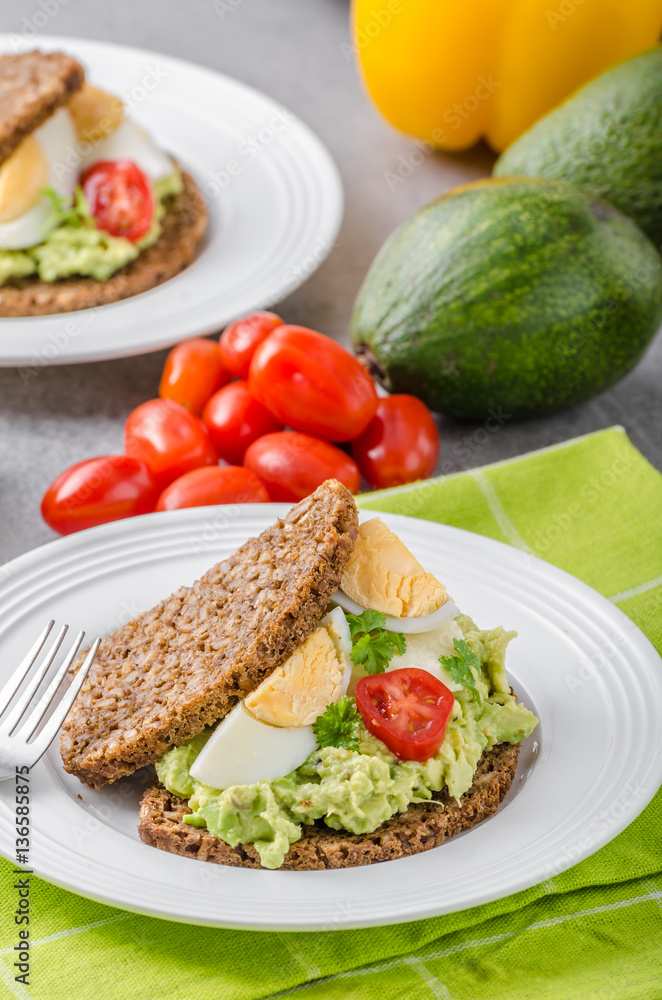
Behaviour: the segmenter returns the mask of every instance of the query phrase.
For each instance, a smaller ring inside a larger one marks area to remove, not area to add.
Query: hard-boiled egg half
[[[0,249],[24,249],[39,244],[48,234],[48,221],[52,213],[51,202],[43,194],[43,188],[50,187],[60,196],[70,198],[74,194],[79,168],[76,156],[76,133],[71,115],[66,108],[61,108],[21,143],[0,167]]]
[[[83,170],[102,160],[130,160],[136,163],[153,182],[166,178],[174,171],[173,161],[161,151],[147,133],[125,117],[121,100],[86,83],[66,106],[57,110],[46,122],[25,138],[0,167],[0,249],[13,250],[27,249],[44,241],[55,224],[51,201],[43,193],[45,188],[50,188],[63,198],[73,198],[78,179]]]
[[[252,784],[285,776],[302,764],[317,745],[311,725],[330,703],[338,701],[348,688],[352,672],[350,632],[342,608],[337,608],[322,618],[318,626],[299,648],[221,721],[191,768],[191,774],[197,780],[212,787],[222,789],[239,784]]]
[[[427,572],[399,538],[377,517],[361,523],[353,551],[341,579],[340,588],[333,597],[334,602],[353,614],[359,615],[368,608],[386,615],[385,629],[391,631],[413,634],[431,631],[451,621],[459,612],[447,593],[445,588],[431,573]]]

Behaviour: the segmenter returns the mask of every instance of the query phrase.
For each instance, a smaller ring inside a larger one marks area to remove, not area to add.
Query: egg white
[[[61,196],[69,198],[73,196],[77,180],[79,162],[76,152],[76,134],[72,119],[66,108],[61,108],[32,134],[40,144],[49,166],[48,185]],[[36,245],[43,241],[52,227],[48,224],[52,216],[52,204],[44,195],[32,208],[15,219],[0,225],[0,248],[10,250],[25,249]]]
[[[222,789],[240,784],[251,784],[283,777],[302,764],[317,747],[317,742],[311,725],[295,727],[283,727],[267,724],[256,718],[240,702],[219,724],[190,769],[191,775],[197,780],[212,787]],[[340,695],[346,693],[352,676],[351,637],[345,616],[341,608],[337,608],[321,619],[320,624],[327,628],[344,669]]]
[[[407,634],[425,633],[436,629],[456,617],[460,612],[456,605],[449,599],[439,608],[426,616],[397,618],[385,615],[385,623],[383,627],[387,630]],[[343,591],[339,590],[334,594],[333,601],[349,612],[358,616],[368,609],[347,596]]]
[[[455,621],[451,621],[432,631],[407,636],[407,647],[405,653],[394,656],[386,668],[387,672],[402,668],[417,667],[432,674],[453,692],[461,690],[463,685],[454,681],[450,677],[443,669],[439,661],[439,656],[452,656],[457,654],[453,644],[454,639],[460,640],[464,638],[463,633]]]
[[[173,161],[157,146],[149,135],[133,121],[125,119],[114,131],[89,146],[82,159],[80,170],[83,171],[97,162],[105,160],[131,160],[153,181],[164,179],[172,174],[174,167]]]

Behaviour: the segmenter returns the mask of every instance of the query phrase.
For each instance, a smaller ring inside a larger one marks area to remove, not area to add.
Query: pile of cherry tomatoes
[[[123,454],[92,458],[72,465],[55,479],[42,500],[42,515],[51,528],[63,534],[137,514],[211,504],[298,501],[327,479],[338,478],[353,494],[359,491],[361,473],[372,488],[382,488],[428,477],[435,468],[439,450],[438,429],[427,407],[416,397],[398,394],[379,399],[372,379],[355,357],[332,339],[310,329],[285,324],[276,314],[260,311],[230,324],[217,341],[196,337],[176,345],[168,355],[159,387],[159,397],[139,405],[126,419]]]

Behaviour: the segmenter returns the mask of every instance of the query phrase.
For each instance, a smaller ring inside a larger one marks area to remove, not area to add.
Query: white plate
[[[465,531],[412,518],[380,514],[427,567],[438,574],[458,604],[484,628],[502,624],[520,631],[509,650],[508,667],[513,686],[540,717],[540,725],[523,747],[517,779],[501,809],[487,822],[431,851],[409,858],[346,871],[284,872],[223,867],[170,855],[141,844],[136,831],[139,796],[148,778],[135,777],[95,792],[63,771],[56,744],[32,773],[32,866],[41,877],[86,896],[127,909],[186,922],[247,928],[302,929],[368,926],[424,918],[494,900],[550,878],[598,849],[630,823],[654,794],[662,778],[662,675],[658,654],[628,618],[590,588],[552,566],[505,545]],[[53,542],[8,564],[0,593],[0,679],[16,664],[50,616],[95,635],[111,631],[183,584],[188,584],[287,509],[287,505],[249,505],[242,507],[201,508],[150,515],[97,528]],[[0,784],[0,851],[14,859],[13,786]]]
[[[205,68],[150,51],[67,37],[32,37],[23,47],[65,51],[81,59],[90,81],[123,97],[130,116],[151,132],[158,144],[192,173],[206,199],[210,222],[208,238],[196,261],[181,274],[148,292],[99,308],[46,317],[0,319],[0,366],[40,365],[102,360],[158,350],[191,335],[212,333],[242,313],[278,302],[305,281],[331,251],[343,212],[342,187],[335,164],[318,138],[287,109],[242,83]],[[0,52],[15,52],[18,35],[0,35]]]

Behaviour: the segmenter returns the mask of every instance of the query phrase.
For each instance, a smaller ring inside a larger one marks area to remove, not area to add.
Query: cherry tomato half
[[[133,242],[140,240],[150,228],[154,214],[154,197],[149,178],[132,160],[123,159],[96,162],[81,174],[80,182],[91,213],[94,217],[99,228],[115,236],[124,237]]]
[[[396,394],[379,400],[376,413],[361,436],[352,443],[352,454],[371,487],[378,489],[407,483],[429,477],[435,468],[439,452],[439,433],[431,413],[422,401],[411,395]]]
[[[264,311],[257,311],[228,325],[221,335],[219,342],[220,353],[224,365],[232,374],[242,379],[248,379],[250,362],[257,347],[279,326],[283,325],[283,320],[275,314]]]
[[[160,491],[186,472],[198,467],[217,464],[218,458],[206,428],[200,419],[180,404],[172,400],[153,399],[139,405],[129,416],[125,425],[125,450],[127,454],[143,460],[150,467]]]
[[[268,410],[253,398],[245,381],[238,380],[222,388],[211,397],[203,411],[203,420],[209,431],[211,438],[220,457],[231,464],[241,464],[247,447],[263,435],[282,430],[283,426]]]
[[[399,759],[422,761],[429,759],[438,751],[443,741],[454,703],[454,694],[428,671],[415,667],[397,669],[360,678],[355,693],[357,707],[369,731],[384,743]]]
[[[349,441],[362,433],[376,412],[378,399],[372,379],[354,356],[330,338],[303,327],[284,325],[275,330],[256,350],[250,365],[249,384],[251,393],[284,424],[302,432],[334,441]]]
[[[231,380],[231,375],[222,365],[218,344],[205,338],[191,338],[176,345],[168,354],[163,371],[159,387],[159,396],[163,399],[171,399],[185,406],[197,415],[201,414],[206,403],[215,392]]]
[[[244,465],[254,471],[265,484],[273,501],[297,501],[307,496],[327,479],[337,479],[353,493],[358,492],[360,481],[359,470],[352,458],[340,449],[325,441],[296,432],[279,432],[263,436],[250,445],[244,457]]]
[[[126,455],[112,455],[92,458],[74,464],[58,475],[44,495],[41,506],[42,517],[51,528],[60,534],[65,535],[103,523],[153,511],[159,492],[153,476],[145,462]]]
[[[156,510],[161,511],[220,504],[269,502],[270,498],[266,488],[252,471],[244,467],[228,466],[215,466],[195,469],[178,478],[165,489],[157,501]]]

